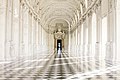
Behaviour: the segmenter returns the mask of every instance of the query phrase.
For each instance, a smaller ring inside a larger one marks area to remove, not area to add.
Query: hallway
[[[0,80],[120,80],[120,21],[120,0],[0,0]]]

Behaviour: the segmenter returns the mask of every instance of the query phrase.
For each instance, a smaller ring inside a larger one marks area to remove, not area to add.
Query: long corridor
[[[0,0],[0,80],[120,80],[120,0]]]

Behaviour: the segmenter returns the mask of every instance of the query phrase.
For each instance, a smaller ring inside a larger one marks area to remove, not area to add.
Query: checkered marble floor
[[[92,58],[88,56],[86,57],[76,57],[72,56],[65,52],[63,52],[60,54],[58,54],[54,52],[55,53],[45,54],[41,54],[35,55],[31,57],[17,59],[9,61],[3,62],[1,60],[0,65],[0,80],[72,80],[70,79],[75,80],[120,80],[120,66],[112,62],[105,60],[99,61]]]

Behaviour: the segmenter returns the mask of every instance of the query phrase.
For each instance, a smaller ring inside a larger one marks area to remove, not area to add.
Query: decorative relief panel
[[[4,13],[6,8],[5,7],[6,5],[2,2],[4,1],[0,1],[0,15]]]

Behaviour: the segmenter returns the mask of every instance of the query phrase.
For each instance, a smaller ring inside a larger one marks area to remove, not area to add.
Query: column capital
[[[88,17],[92,16],[92,11],[90,10],[87,15]]]
[[[28,12],[32,17],[32,11],[30,10]]]
[[[25,1],[24,0],[20,0],[20,3],[23,7],[25,5]]]

